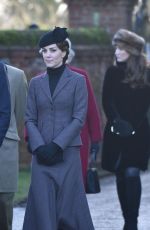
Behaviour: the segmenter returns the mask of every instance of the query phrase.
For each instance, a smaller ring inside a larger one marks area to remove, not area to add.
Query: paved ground
[[[119,205],[116,192],[115,183],[115,179],[112,175],[108,177],[103,178],[100,180],[101,188],[101,193],[93,195],[87,195],[89,205],[93,221],[95,228],[95,230],[122,230],[123,222]],[[140,212],[139,223],[139,230],[150,230],[150,171],[142,174],[142,179],[143,191],[142,195]],[[22,226],[24,214],[24,208],[18,207],[19,208],[14,208],[13,230],[22,230]]]

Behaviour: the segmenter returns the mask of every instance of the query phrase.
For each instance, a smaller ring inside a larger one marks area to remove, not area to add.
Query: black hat
[[[62,41],[66,41],[64,40],[69,37],[69,36],[66,30],[68,29],[66,28],[55,27],[54,30],[48,32],[41,36],[40,40],[39,41],[39,47],[42,48],[49,45],[64,42]]]
[[[144,38],[133,32],[125,29],[119,29],[115,34],[112,41],[112,43],[115,47],[117,45],[124,49],[128,52],[134,55],[140,55],[142,53],[145,43],[145,42]]]

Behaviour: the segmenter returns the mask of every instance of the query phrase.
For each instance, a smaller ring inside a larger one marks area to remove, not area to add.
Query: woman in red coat
[[[83,76],[85,77],[88,91],[88,107],[86,119],[85,123],[81,131],[81,137],[83,145],[81,146],[80,153],[81,159],[82,169],[84,184],[86,183],[86,178],[88,166],[89,152],[90,152],[91,157],[95,159],[96,161],[96,156],[99,150],[101,140],[102,140],[101,124],[101,120],[100,113],[98,109],[93,89],[90,80],[86,71],[73,66],[69,66],[71,70],[79,73]],[[69,57],[67,61],[68,65],[71,62],[75,54],[73,50],[71,48],[71,42],[70,44]],[[67,39],[67,40],[71,41],[68,39]]]

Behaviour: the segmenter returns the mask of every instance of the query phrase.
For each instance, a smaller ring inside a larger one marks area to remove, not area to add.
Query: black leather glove
[[[127,121],[120,119],[115,119],[113,122],[113,123],[111,127],[111,131],[116,134],[122,137],[127,137],[131,135],[134,135],[135,133],[135,132],[131,124]]]
[[[96,161],[97,155],[99,151],[100,147],[100,144],[97,142],[91,144],[90,153],[91,159],[92,161]]]
[[[40,146],[33,152],[36,154],[38,163],[41,164],[49,166],[54,165],[58,163],[63,161],[63,151],[58,145],[53,142],[52,142],[49,144]]]

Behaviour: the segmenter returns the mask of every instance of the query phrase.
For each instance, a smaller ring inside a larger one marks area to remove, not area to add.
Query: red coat
[[[69,67],[71,70],[76,72],[79,73],[85,77],[87,85],[88,93],[88,107],[86,120],[81,132],[81,137],[83,145],[82,144],[80,153],[81,157],[82,170],[84,182],[85,183],[88,165],[90,143],[94,142],[98,142],[102,140],[101,123],[101,119],[99,111],[97,105],[93,90],[91,83],[85,70],[77,68],[73,66],[69,66]]]

